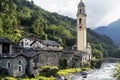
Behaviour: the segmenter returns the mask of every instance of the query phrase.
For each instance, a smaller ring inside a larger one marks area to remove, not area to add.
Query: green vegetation
[[[56,80],[54,77],[58,75],[61,76],[65,76],[70,74],[71,73],[77,73],[81,71],[81,68],[71,68],[60,70],[58,70],[58,67],[54,66],[43,66],[40,68],[40,72],[39,76],[37,76],[34,78],[28,78],[27,76],[23,78],[14,78],[9,76],[5,76],[4,74],[4,76],[0,76],[0,79],[5,80]],[[88,68],[84,68],[84,70],[88,70]]]
[[[7,77],[1,77],[0,75],[0,80],[57,80],[53,77],[48,77],[40,76],[33,78],[19,78]]]
[[[48,39],[56,41],[60,43],[62,47],[63,46],[71,46],[76,43],[76,20],[65,16],[62,16],[56,13],[51,13],[35,5],[33,1],[31,2],[30,2],[26,0],[2,0],[0,3],[0,37],[4,37],[8,38],[13,41],[17,42],[20,38],[25,37],[35,36],[41,39]],[[115,47],[111,39],[103,35],[100,35],[96,33],[90,29],[87,29],[88,35],[88,42],[90,42],[93,50],[93,53],[94,57],[99,58],[107,57],[112,56],[113,50]],[[100,55],[101,57],[96,56],[96,55]]]
[[[6,37],[12,40],[17,42],[20,38],[33,35],[41,39],[49,39],[54,40],[58,42],[62,45],[66,44],[66,40],[73,40],[74,38],[73,34],[75,34],[75,32],[76,20],[73,19],[68,17],[62,16],[56,13],[51,13],[35,5],[34,2],[30,2],[26,0],[2,0],[0,3],[0,37]]]
[[[120,58],[120,48],[118,48],[114,50],[112,56],[118,58]]]
[[[21,78],[21,80],[57,80],[53,77],[47,77],[39,76],[37,77],[29,79],[31,78]]]
[[[42,66],[40,72],[40,76],[48,77],[55,76],[57,75],[58,69],[56,66]]]
[[[81,68],[73,68],[69,69],[60,70],[56,73],[59,75],[63,75],[61,76],[67,75],[71,73],[77,73],[81,71]]]
[[[114,72],[113,76],[117,78],[117,80],[120,80],[120,64],[119,62],[116,66],[118,67],[114,70]]]
[[[68,59],[60,59],[59,63],[60,67],[60,69],[67,69],[69,65],[69,63]]]
[[[91,63],[91,67],[92,69],[96,68],[98,60],[96,58],[92,58]]]
[[[0,76],[0,79],[3,80],[18,80],[12,77],[6,77]]]
[[[91,64],[90,66],[90,62],[84,62],[83,65],[84,68],[90,68]]]
[[[87,33],[88,38],[88,42],[90,42],[91,43],[93,56],[94,57],[98,59],[100,59],[104,57],[109,57],[113,56],[113,52],[116,47],[113,42],[110,38],[105,36],[106,35],[99,35],[99,34],[95,32],[90,29],[87,29],[88,35]]]

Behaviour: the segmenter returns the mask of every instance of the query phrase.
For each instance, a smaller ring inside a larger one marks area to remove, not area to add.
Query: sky
[[[83,2],[84,2],[86,6],[87,20],[87,27],[95,29],[93,28],[95,28],[99,26],[106,26],[110,24],[110,23],[119,19],[120,17],[120,0],[83,0]],[[48,11],[52,12],[56,12],[62,15],[70,17],[76,19],[77,7],[80,1],[81,0],[33,0],[35,4]],[[32,0],[28,0],[30,1]]]

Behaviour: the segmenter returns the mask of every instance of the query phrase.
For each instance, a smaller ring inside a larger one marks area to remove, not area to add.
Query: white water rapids
[[[113,77],[112,77],[114,69],[116,68],[116,63],[104,63],[101,68],[102,69],[96,69],[88,71],[88,73],[87,78],[81,78],[83,77],[79,74],[75,75],[71,75],[70,79],[68,80],[117,80]]]

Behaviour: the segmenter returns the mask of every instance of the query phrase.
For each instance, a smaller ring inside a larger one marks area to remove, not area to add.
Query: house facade
[[[45,48],[45,45],[43,43],[42,44],[40,40],[36,40],[30,45],[32,49],[37,50],[35,49],[40,49],[40,50]]]
[[[35,52],[31,52],[27,53],[21,52],[21,51],[16,53],[14,50],[18,49],[16,48],[17,49],[12,49],[14,44],[14,43],[7,39],[0,38],[0,66],[3,68],[8,70],[8,74],[14,77],[20,77],[27,74],[27,75],[38,74],[38,65],[39,67],[38,61],[40,53]]]
[[[54,41],[48,40],[41,40],[41,43],[46,47],[43,49],[48,50],[59,50],[60,44]]]
[[[32,47],[30,46],[34,41],[34,39],[27,38],[23,38],[19,41],[19,45],[23,47],[23,48],[27,48],[28,49]]]
[[[35,39],[24,38],[20,40],[19,45],[26,49],[40,50],[59,50],[60,44],[54,41],[49,40],[45,40]]]

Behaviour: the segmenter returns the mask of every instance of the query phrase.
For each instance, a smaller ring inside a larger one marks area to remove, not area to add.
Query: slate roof
[[[37,41],[45,45],[57,46],[61,45],[60,44],[54,41],[50,40],[43,40],[35,39],[37,40],[33,41],[34,42],[29,45],[32,45]]]
[[[24,48],[20,45],[16,44],[15,43],[12,47],[16,49],[22,49]]]
[[[27,58],[31,58],[39,55],[41,53],[35,52],[30,52],[28,53],[17,53],[6,55],[8,54],[0,54],[0,58],[7,58],[5,59],[10,58],[15,58],[19,56],[23,56]]]
[[[58,46],[61,45],[57,43],[57,42],[49,40],[41,40],[41,42],[45,45],[50,45],[54,46]]]
[[[13,44],[15,43],[9,40],[10,39],[0,38],[0,39],[0,43],[8,43]]]

